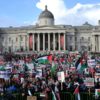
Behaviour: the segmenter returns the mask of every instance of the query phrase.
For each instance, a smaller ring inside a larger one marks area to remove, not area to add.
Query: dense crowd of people
[[[36,95],[39,100],[64,100],[62,93],[67,92],[72,94],[76,94],[76,89],[78,88],[79,93],[95,93],[95,89],[99,89],[100,87],[100,81],[98,77],[94,83],[94,86],[90,87],[86,86],[85,82],[83,81],[87,78],[95,78],[95,73],[99,70],[100,64],[98,61],[95,66],[91,68],[88,66],[87,62],[88,59],[94,59],[100,60],[100,56],[92,56],[89,58],[89,56],[87,53],[81,54],[80,53],[76,54],[69,54],[71,53],[65,54],[67,53],[51,54],[50,53],[45,55],[40,54],[36,54],[29,56],[26,57],[26,55],[24,56],[20,55],[14,56],[7,56],[7,54],[4,58],[4,64],[2,65],[1,72],[3,72],[7,74],[2,76],[0,72],[0,93],[6,94],[5,95],[2,100],[15,100],[14,96],[12,94],[14,93],[23,95],[23,100],[27,100],[27,96],[31,96]],[[45,56],[49,56],[49,62],[47,63],[39,63],[38,58],[41,58]],[[82,60],[87,66],[83,69],[77,69],[77,67],[81,61]],[[64,81],[62,81],[58,79],[58,72],[64,72]],[[85,97],[85,95],[82,100],[87,98]],[[100,100],[99,97],[98,95],[98,100]],[[70,96],[69,99],[67,100],[70,100]],[[78,100],[80,99],[75,99]],[[98,64],[98,68],[97,66]],[[39,97],[38,95],[39,93]]]

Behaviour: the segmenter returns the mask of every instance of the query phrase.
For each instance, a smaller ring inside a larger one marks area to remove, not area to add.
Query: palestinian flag
[[[75,64],[75,66],[78,71],[83,71],[86,67],[87,69],[87,64],[86,60],[85,62],[83,58],[79,58]]]
[[[51,68],[50,69],[52,77],[55,73],[57,68],[57,65],[53,64],[55,63],[53,61]]]
[[[79,87],[78,85],[74,91],[75,96],[75,100],[80,100],[80,95],[79,91]]]
[[[36,61],[40,64],[48,64],[52,62],[52,55],[48,55],[40,57],[37,59],[38,60]]]
[[[5,67],[4,66],[0,66],[0,71],[6,71]]]
[[[95,89],[95,96],[100,96],[100,89]]]
[[[52,91],[52,100],[57,100],[56,96],[53,90]]]

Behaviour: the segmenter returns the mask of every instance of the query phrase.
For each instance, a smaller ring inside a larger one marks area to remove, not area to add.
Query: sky
[[[98,20],[100,20],[100,0],[0,0],[0,27],[19,26],[35,25],[37,23],[38,19],[38,17],[43,10],[45,9],[45,5],[49,6],[48,7],[48,10],[52,12],[54,14],[55,20],[55,24],[74,25],[81,25],[87,22],[93,25],[98,25]]]

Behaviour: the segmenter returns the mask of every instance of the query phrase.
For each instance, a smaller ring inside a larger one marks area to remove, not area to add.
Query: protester
[[[12,93],[23,94],[24,100],[26,100],[27,96],[31,96],[36,95],[39,100],[62,100],[62,98],[64,98],[61,93],[62,92],[68,92],[72,94],[76,95],[76,90],[78,90],[78,93],[94,93],[95,91],[95,89],[99,89],[100,87],[100,82],[98,77],[97,80],[94,85],[92,83],[91,87],[88,86],[84,80],[85,80],[89,78],[95,79],[94,78],[95,73],[97,73],[96,70],[95,71],[97,63],[100,68],[100,63],[93,62],[91,62],[95,60],[91,59],[93,60],[88,59],[88,57],[86,53],[81,54],[81,53],[63,53],[50,54],[50,52],[47,54],[38,54],[28,55],[27,57],[22,55],[17,55],[17,56],[13,54],[14,55],[6,55],[4,58],[4,60],[5,64],[0,67],[0,76],[0,93],[3,93],[8,95],[6,96],[10,98],[12,97],[14,98],[12,94]],[[61,77],[58,76],[58,72],[63,72],[64,74],[64,78],[62,81]],[[94,57],[98,60],[96,61],[99,62],[100,58],[100,57]],[[90,68],[93,69],[91,68],[95,69],[91,71]],[[37,95],[39,93],[42,95]]]

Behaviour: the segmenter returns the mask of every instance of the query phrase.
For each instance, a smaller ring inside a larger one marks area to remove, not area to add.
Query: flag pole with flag
[[[87,69],[87,61],[86,61],[81,57],[80,57],[75,64],[75,66],[78,72],[79,71],[83,71],[86,67]]]
[[[79,89],[79,85],[78,85],[75,90],[74,92],[75,96],[75,100],[81,100],[80,97]]]
[[[52,55],[50,54],[51,55],[47,55],[37,58],[38,63],[41,64],[47,64],[52,63]]]

